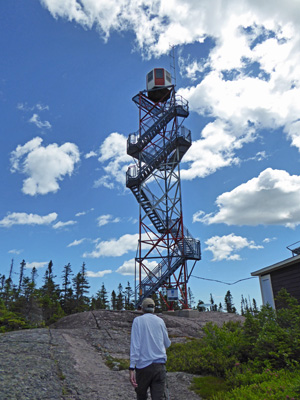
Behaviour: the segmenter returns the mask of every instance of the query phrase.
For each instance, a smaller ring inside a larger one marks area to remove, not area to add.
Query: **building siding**
[[[275,299],[280,289],[285,288],[289,294],[297,299],[300,305],[300,262],[297,262],[296,264],[276,270],[270,273],[273,293]]]

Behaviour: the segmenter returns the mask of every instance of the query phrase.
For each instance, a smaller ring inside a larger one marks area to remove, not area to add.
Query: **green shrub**
[[[279,293],[276,299],[277,305],[285,308],[278,308],[277,312],[268,306],[263,306],[258,314],[255,318],[250,314],[246,314],[246,319],[242,331],[242,338],[240,350],[240,362],[247,362],[252,359],[261,364],[261,369],[265,368],[266,362],[275,369],[295,366],[300,358],[300,307],[296,299],[293,299],[284,288]]]
[[[290,296],[285,290],[280,290],[276,302],[278,308],[275,312],[271,307],[265,306],[254,316],[248,312],[243,325],[231,322],[219,327],[210,323],[205,326],[204,331],[205,335],[203,339],[190,341],[184,344],[174,344],[167,351],[168,358],[167,367],[169,371],[181,371],[201,375],[212,375],[219,378],[225,378],[224,386],[232,388],[228,393],[224,388],[222,393],[214,394],[215,397],[206,397],[216,400],[242,400],[271,399],[300,400],[300,314],[300,307],[297,301]],[[204,386],[205,380],[196,378],[193,385],[194,390],[203,390],[198,386]],[[207,379],[206,383],[208,395],[202,392],[202,397],[211,396],[214,389]]]
[[[30,328],[30,326],[23,318],[12,312],[8,311],[5,309],[1,308],[0,311],[0,333],[2,333],[20,329],[23,329]]]
[[[218,392],[210,398],[213,400],[282,400],[300,400],[300,385],[299,370],[294,372],[283,370],[274,372],[266,371],[259,376],[258,374],[253,374],[253,379],[257,383],[245,384],[245,379],[242,386],[233,389],[227,392]]]
[[[168,359],[167,364],[168,371],[182,371],[195,374],[213,375],[219,377],[225,376],[226,371],[232,368],[239,360],[239,347],[238,343],[240,339],[238,333],[240,329],[240,324],[225,324],[221,328],[210,323],[204,329],[206,335],[204,339],[190,341],[184,344],[175,344],[170,347],[167,352]]]

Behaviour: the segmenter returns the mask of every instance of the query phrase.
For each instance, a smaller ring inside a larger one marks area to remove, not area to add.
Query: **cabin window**
[[[151,71],[149,72],[147,78],[148,76],[148,82],[152,81],[153,79],[153,71]]]
[[[162,69],[156,69],[155,71],[155,75],[157,79],[160,79],[164,77],[164,70]]]
[[[166,71],[166,80],[171,83],[171,77],[170,73]]]

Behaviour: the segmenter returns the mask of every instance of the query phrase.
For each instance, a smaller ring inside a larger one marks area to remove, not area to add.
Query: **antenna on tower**
[[[175,47],[174,45],[170,45],[170,70],[172,79],[174,83],[175,88],[176,86],[176,66]]]

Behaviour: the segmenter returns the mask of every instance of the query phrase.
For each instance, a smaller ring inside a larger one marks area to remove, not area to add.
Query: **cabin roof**
[[[300,261],[300,255],[298,255],[289,258],[277,263],[253,272],[250,274],[253,276],[260,276],[265,275],[276,270],[280,269],[285,268],[294,264]]]

